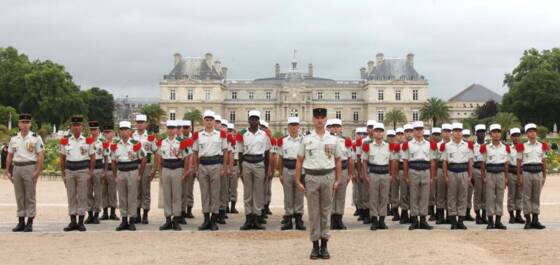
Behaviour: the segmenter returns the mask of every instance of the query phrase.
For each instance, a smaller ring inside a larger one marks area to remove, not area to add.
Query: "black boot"
[[[444,220],[444,224],[451,224],[451,219],[448,213],[448,210],[444,210],[445,216]]]
[[[428,230],[432,230],[433,228],[432,226],[428,224],[426,220],[426,216],[421,216],[420,219],[419,228],[421,229]]]
[[[353,216],[359,216],[359,212],[360,214],[359,209],[356,205],[355,209],[355,213],[354,211]]]
[[[304,224],[304,222],[302,218],[302,214],[296,214],[294,215],[295,223],[295,229],[298,230],[306,230],[306,228]]]
[[[430,216],[429,219],[431,221],[433,221],[437,220],[435,218],[434,206],[429,206],[428,209],[428,215]]]
[[[91,224],[93,223],[94,215],[93,211],[88,211],[88,217],[85,221],[84,223],[87,224]]]
[[[141,222],[141,208],[137,208],[137,218],[135,218],[134,223],[140,224]]]
[[[130,217],[129,220],[128,230],[131,231],[136,231],[136,228],[135,224],[140,217],[138,216],[136,217]]]
[[[393,216],[392,221],[399,221],[400,219],[400,217],[398,207],[392,209]]]
[[[457,225],[457,229],[464,230],[468,229],[467,228],[464,224],[464,222],[466,218],[463,216],[459,216],[458,219]]]
[[[187,214],[185,211],[182,211],[180,216],[178,216],[179,218],[179,224],[187,225],[185,224],[187,224],[186,220]]]
[[[265,230],[265,228],[262,224],[264,223],[265,225],[266,221],[262,216],[257,216],[259,215],[254,214],[252,219],[253,221],[253,226],[252,224],[253,229],[258,230]]]
[[[337,216],[338,225],[339,229],[344,230],[348,229],[347,228],[343,222],[343,215],[339,214]]]
[[[27,223],[23,231],[24,232],[32,232],[33,230],[33,221],[34,217],[29,217],[27,221]]]
[[[20,232],[24,231],[25,227],[25,217],[18,217],[18,223],[12,230],[12,232]]]
[[[83,215],[79,215],[78,221],[77,230],[82,232],[86,231],[86,228],[84,224],[84,220],[85,216]]]
[[[516,213],[515,222],[519,224],[524,224],[525,221],[523,219],[521,215],[521,210],[516,210]]]
[[[125,217],[120,218],[122,219],[121,223],[120,224],[116,229],[116,231],[120,231],[127,230],[129,225],[128,223],[128,219]]]
[[[387,204],[387,216],[392,216],[393,214],[392,209],[390,204]]]
[[[94,212],[93,221],[92,223],[94,224],[98,224],[100,223],[99,218],[99,212]]]
[[[408,210],[406,210],[402,209],[401,212],[401,218],[399,222],[400,224],[404,224],[409,223]]]
[[[246,215],[246,219],[244,224],[241,226],[240,230],[249,230],[253,228],[252,223],[253,225],[252,217],[254,216],[250,214],[248,215]]]
[[[385,223],[385,216],[380,216],[379,218],[378,229],[383,230],[387,230],[388,228],[386,224]]]
[[[445,220],[444,219],[444,209],[440,208],[438,208],[437,211],[438,219],[437,217],[436,223],[437,225],[444,224]]]
[[[488,223],[487,225],[487,229],[492,229],[496,228],[494,226],[494,221],[493,216],[488,216],[487,223]]]
[[[479,225],[483,224],[481,216],[480,212],[481,214],[481,211],[480,210],[476,210],[475,213],[476,214],[475,221],[476,224]]]
[[[471,208],[467,208],[466,215],[464,219],[466,221],[474,221],[474,219],[471,214]]]
[[[497,229],[506,230],[507,228],[506,226],[502,224],[501,220],[501,216],[499,215],[497,215],[496,218],[495,226],[493,226]]]
[[[111,207],[110,210],[110,214],[109,219],[112,220],[119,220],[119,219],[115,212],[116,211],[115,207]]]
[[[219,210],[219,213],[216,218],[217,218],[216,222],[220,224],[226,224],[225,217],[224,219],[225,214],[225,210]]]
[[[148,209],[144,209],[143,212],[143,214],[141,222],[143,224],[149,224],[148,215],[149,211]],[[140,218],[139,214],[137,217],[138,218]]]
[[[418,217],[416,216],[411,216],[411,225],[409,226],[409,230],[414,230],[419,228],[418,219]]]
[[[516,223],[515,214],[514,216],[514,211],[508,211],[509,217],[509,224],[514,224]]]
[[[108,208],[106,207],[103,208],[103,213],[100,219],[101,220],[109,220],[109,217]]]
[[[239,213],[240,212],[236,209],[235,205],[236,207],[236,201],[231,201],[230,213],[235,214]]]
[[[202,224],[198,228],[199,231],[202,231],[210,229],[210,214],[208,213],[204,213],[204,219]]]
[[[174,218],[173,225],[173,229],[176,231],[181,231],[182,229],[181,225],[181,221],[182,217],[181,216],[177,216],[175,217]]]
[[[289,230],[293,229],[292,216],[293,215],[287,215],[289,216],[285,216],[285,221],[283,225],[281,226],[281,230]],[[332,227],[332,224],[331,225]]]
[[[448,219],[451,225],[450,228],[451,230],[455,230],[458,229],[457,226],[457,221],[456,216],[452,215],[454,216],[448,216]]]
[[[265,204],[265,208],[264,208],[266,212],[265,211],[266,215],[272,215],[272,213],[269,207],[270,203],[271,202],[269,202]]]
[[[531,222],[531,218],[529,214],[525,214],[525,224],[524,229],[532,229]]]
[[[188,206],[187,209],[186,215],[185,217],[189,219],[193,219],[194,217],[192,213],[192,208],[193,208],[192,206]]]
[[[282,225],[286,223],[289,215],[284,215],[282,218],[281,223]]]
[[[369,209],[365,209],[364,212],[363,224],[370,224],[371,222],[370,216]]]
[[[257,222],[257,223],[261,224],[265,224],[267,223],[266,219],[267,217],[266,212],[263,208],[263,210],[261,210],[261,215],[257,216],[256,220]]]
[[[335,221],[336,217],[335,214],[331,214],[330,219],[330,229],[333,230],[337,230],[336,225],[336,219]]]
[[[166,219],[165,223],[161,226],[159,228],[160,231],[169,230],[173,228],[172,222],[171,221],[171,217],[166,217]]]
[[[70,231],[73,231],[77,229],[76,215],[70,215],[70,223],[62,230],[66,232]]]
[[[487,224],[488,220],[487,219],[487,214],[486,210],[482,210],[482,212],[481,216],[482,222],[483,224]]]
[[[364,220],[365,210],[363,209],[359,209],[358,212],[358,216],[357,220],[359,221],[363,221]]]
[[[537,229],[541,230],[547,228],[539,222],[539,215],[537,214],[533,214],[532,218],[531,227]]]
[[[377,230],[379,225],[377,216],[374,216],[370,218],[371,221],[370,230],[374,231]]]
[[[321,239],[321,248],[320,246],[321,251],[320,254],[322,259],[329,259],[330,257],[330,255],[328,251],[328,240],[326,239]]]
[[[310,259],[314,260],[319,258],[321,257],[319,243],[318,241],[314,241],[312,242],[313,244],[312,251],[310,255]]]

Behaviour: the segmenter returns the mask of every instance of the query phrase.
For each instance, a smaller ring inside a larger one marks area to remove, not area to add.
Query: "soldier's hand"
[[[333,187],[333,193],[336,191],[340,184],[340,182],[339,181],[335,181]]]
[[[223,177],[227,176],[226,175],[226,171],[225,168],[222,168],[220,172],[220,176]]]
[[[517,183],[518,187],[522,187],[523,185],[523,180],[520,176],[517,180]]]
[[[486,177],[482,177],[482,180],[485,185],[487,182],[487,181]],[[507,185],[507,179],[506,181],[506,187]]]
[[[303,184],[302,183],[298,181],[296,184],[296,186],[298,190],[298,191],[303,192],[305,192],[305,188]]]
[[[138,174],[137,178],[137,182],[141,182],[141,178],[142,179],[140,174],[139,176]]]
[[[444,175],[444,180],[447,185],[448,183],[448,176],[446,175]]]
[[[35,171],[34,171],[32,176],[33,184],[36,184],[38,180],[39,175],[39,171],[37,170]]]
[[[5,176],[12,182],[13,182],[13,178],[11,174],[7,169],[5,172]]]

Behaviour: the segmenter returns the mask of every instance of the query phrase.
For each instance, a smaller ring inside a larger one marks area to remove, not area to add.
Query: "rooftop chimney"
[[[364,67],[360,68],[360,78],[362,79],[366,79],[367,76],[366,69],[367,68]]]
[[[313,64],[309,64],[308,67],[308,73],[309,77],[313,77]]]
[[[280,67],[279,63],[276,63],[274,67],[274,76],[275,78],[279,78],[280,76]]]
[[[227,74],[228,68],[225,66],[224,65],[221,69],[223,78],[225,81],[227,78]]]
[[[384,54],[382,53],[378,53],[376,56],[376,65],[380,65],[383,62],[384,58]]]
[[[411,66],[414,66],[414,55],[413,53],[409,53],[406,55],[407,61]]]
[[[182,55],[179,53],[175,53],[174,56],[174,65],[176,65],[181,61]]]

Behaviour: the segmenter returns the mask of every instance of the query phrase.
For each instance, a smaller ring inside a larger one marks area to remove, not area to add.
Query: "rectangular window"
[[[380,121],[380,123],[384,121],[384,111],[382,110],[378,110],[377,113],[377,117],[379,123]]]
[[[210,89],[205,89],[204,92],[205,96],[205,100],[210,100],[211,98],[211,93]]]
[[[416,89],[415,88],[412,92],[413,96],[412,94],[413,98],[413,101],[417,101],[418,99],[418,90]]]
[[[250,100],[254,99],[254,91],[250,91],[248,92],[249,94],[248,93],[249,99],[252,99]]]
[[[237,99],[237,91],[231,91],[231,99]]]
[[[171,89],[170,92],[170,100],[176,100],[176,91],[175,89]]]
[[[395,99],[396,101],[400,101],[401,99],[401,91],[400,89],[396,89],[395,92]]]
[[[382,90],[378,90],[378,101],[383,101],[384,99],[384,91]]]
[[[193,100],[193,91],[192,89],[188,89],[187,92],[187,100]]]
[[[236,114],[235,111],[230,111],[229,119],[232,123],[235,122],[236,118]]]
[[[336,100],[340,100],[340,92],[335,92],[335,98]]]
[[[265,113],[265,121],[269,122],[271,119],[271,112],[270,110],[266,110]]]
[[[317,92],[317,98],[318,100],[322,100],[323,98],[323,92]]]
[[[354,111],[353,114],[353,120],[354,122],[358,122],[359,120],[359,115],[358,111]]]
[[[265,94],[266,100],[271,100],[271,96],[272,92],[270,91],[266,91]]]
[[[352,100],[356,100],[357,98],[357,92],[352,92]]]
[[[291,109],[290,112],[290,117],[298,117],[298,109]]]
[[[342,111],[336,111],[335,116],[336,119],[342,119],[341,112]]]
[[[170,120],[174,120],[176,119],[176,115],[175,110],[170,110],[169,115]]]
[[[414,121],[418,121],[419,119],[419,115],[418,111],[413,111],[412,114],[412,120]]]

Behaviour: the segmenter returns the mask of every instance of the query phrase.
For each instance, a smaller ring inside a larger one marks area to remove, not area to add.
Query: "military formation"
[[[451,230],[467,230],[466,222],[472,221],[489,229],[508,229],[502,219],[507,209],[510,224],[521,223],[527,229],[545,229],[539,220],[541,191],[546,179],[546,164],[547,144],[537,141],[536,124],[526,124],[523,129],[526,140],[522,142],[522,128],[513,128],[504,133],[500,124],[475,125],[474,136],[460,123],[446,123],[428,130],[422,121],[416,121],[392,130],[373,120],[356,129],[353,136],[345,137],[343,125],[340,119],[327,119],[327,109],[317,108],[313,110],[313,130],[302,135],[299,117],[289,117],[285,136],[274,137],[257,109],[248,112],[249,127],[237,130],[234,125],[210,110],[203,112],[203,129],[194,131],[190,121],[167,120],[159,135],[147,131],[147,115],[137,115],[134,121],[120,121],[116,133],[112,125],[100,128],[98,121],[89,121],[86,135],[82,116],[72,116],[68,135],[61,138],[59,148],[61,173],[67,193],[69,223],[63,231],[87,231],[86,225],[100,224],[100,220],[121,220],[115,231],[135,231],[137,225],[148,224],[151,203],[151,183],[156,176],[159,180],[158,207],[163,209],[164,217],[160,230],[179,230],[193,217],[194,185],[198,179],[203,220],[198,229],[214,231],[226,223],[229,214],[237,214],[238,182],[242,181],[243,189],[242,200],[245,219],[239,230],[265,230],[270,210],[272,178],[276,173],[283,187],[284,215],[281,222],[281,230],[308,230],[312,244],[311,259],[329,259],[328,249],[329,231],[347,229],[344,220],[348,184],[352,183],[352,200],[356,208],[353,215],[372,230],[386,230],[390,221],[408,225],[409,230],[432,230],[434,225],[448,225]],[[6,175],[14,185],[18,220],[13,232],[31,232],[36,214],[36,184],[41,171],[45,151],[42,139],[30,130],[32,119],[31,114],[20,114],[18,126],[21,131],[10,139]],[[305,197],[307,202],[308,227],[303,223]]]

